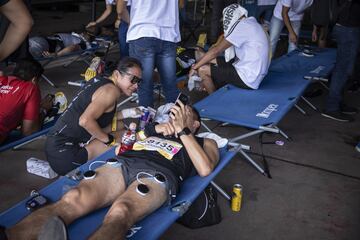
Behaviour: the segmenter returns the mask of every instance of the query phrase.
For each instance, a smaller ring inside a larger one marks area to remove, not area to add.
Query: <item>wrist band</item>
[[[110,146],[114,143],[115,143],[115,140],[113,135],[109,134],[108,135],[108,139],[110,139],[106,142],[104,142],[105,145]]]

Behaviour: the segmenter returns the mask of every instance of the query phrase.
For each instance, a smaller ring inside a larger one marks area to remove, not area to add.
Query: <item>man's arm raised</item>
[[[203,177],[208,175],[212,172],[216,165],[219,159],[219,155],[217,145],[213,140],[207,139],[204,140],[204,146],[200,146],[196,140],[196,139],[192,133],[188,135],[181,135],[180,138],[185,148],[199,175]],[[187,118],[193,118],[190,108],[183,105],[180,100],[176,102],[180,105],[172,107],[170,116],[172,120],[172,124],[175,130],[176,135],[186,127],[193,129],[197,126],[187,126],[191,123],[196,125],[201,123],[194,121],[188,121]]]

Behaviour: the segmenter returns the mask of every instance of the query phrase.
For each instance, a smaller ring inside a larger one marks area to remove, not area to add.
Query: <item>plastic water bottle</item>
[[[121,146],[118,154],[121,154],[127,151],[132,149],[134,142],[135,144],[136,138],[136,123],[132,123],[134,122],[130,123],[129,128],[123,135],[121,141]]]
[[[149,113],[150,113],[148,109],[144,109],[144,110],[140,118],[139,125],[140,130],[144,130],[149,118]]]

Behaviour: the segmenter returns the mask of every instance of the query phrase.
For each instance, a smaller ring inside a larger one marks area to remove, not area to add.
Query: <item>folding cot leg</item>
[[[300,97],[314,110],[317,111],[319,110],[309,101],[303,96]]]
[[[266,176],[265,172],[251,157],[240,148],[239,150],[238,148],[238,152],[242,154],[246,159],[248,161],[262,174],[265,176]]]
[[[13,150],[16,150],[23,146],[35,141],[42,137],[43,135],[36,137],[25,142],[18,145],[14,147],[13,146]]]
[[[213,181],[211,181],[211,185],[226,199],[229,201],[231,200],[231,197],[224,191],[226,190],[224,190],[218,185]]]
[[[56,88],[56,85],[49,79],[43,74],[40,76],[46,81],[53,87]]]
[[[296,109],[302,113],[303,115],[307,115],[306,111],[304,110],[296,104],[294,105]]]
[[[288,140],[292,140],[287,134],[276,126],[273,127],[278,130],[281,135],[286,139]]]
[[[324,82],[320,81],[319,83],[326,89],[329,90],[329,88]]]

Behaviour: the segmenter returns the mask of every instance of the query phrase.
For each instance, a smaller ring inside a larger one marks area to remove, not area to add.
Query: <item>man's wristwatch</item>
[[[177,134],[179,138],[183,135],[190,135],[192,133],[188,127],[185,127],[184,129],[177,133]]]
[[[104,142],[105,145],[110,146],[114,143],[114,136],[110,134],[108,134],[108,139],[110,139],[106,142]]]

